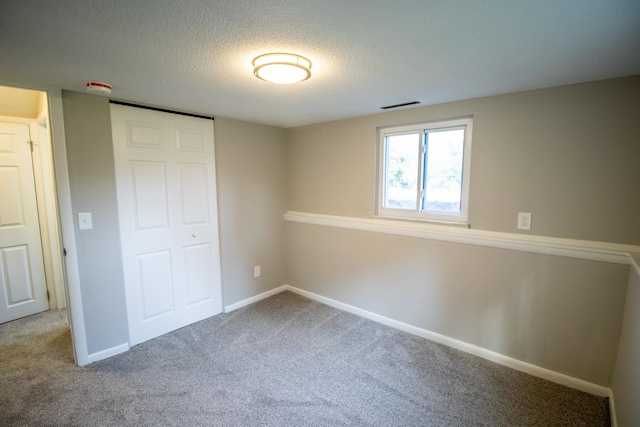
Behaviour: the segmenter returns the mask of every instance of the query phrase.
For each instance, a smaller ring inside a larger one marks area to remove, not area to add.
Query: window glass
[[[385,179],[386,183],[385,200],[384,204],[386,208],[407,209],[415,210],[417,206],[418,186],[418,167],[420,147],[420,134],[388,135],[386,143],[386,174]]]
[[[425,138],[426,175],[425,184],[424,210],[428,211],[459,212],[461,208],[463,152],[464,146],[464,129],[438,131],[426,133]]]
[[[463,118],[412,125],[384,128],[380,128],[378,153],[379,159],[379,170],[377,215],[384,216],[456,222],[466,222],[468,215],[468,200],[472,118]]]

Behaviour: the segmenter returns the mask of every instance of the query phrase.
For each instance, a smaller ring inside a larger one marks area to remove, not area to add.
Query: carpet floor
[[[222,314],[139,345],[128,352],[81,368],[73,364],[70,335],[60,312],[48,312],[0,325],[0,426],[392,426],[609,426],[608,400],[561,386],[321,304],[287,291],[227,314]]]

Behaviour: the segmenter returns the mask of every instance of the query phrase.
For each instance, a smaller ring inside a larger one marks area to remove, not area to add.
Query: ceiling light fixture
[[[254,72],[255,76],[265,81],[280,84],[291,84],[306,80],[311,76],[311,62],[306,58],[295,54],[285,53],[269,53],[257,57],[253,60]]]

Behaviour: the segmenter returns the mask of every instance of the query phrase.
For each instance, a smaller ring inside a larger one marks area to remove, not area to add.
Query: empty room
[[[24,0],[0,3],[0,425],[405,426],[640,426],[640,2],[635,0],[407,1],[138,1]]]

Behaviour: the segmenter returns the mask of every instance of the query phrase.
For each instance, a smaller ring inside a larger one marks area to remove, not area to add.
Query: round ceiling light
[[[295,54],[283,53],[271,53],[256,57],[253,61],[254,71],[254,75],[259,78],[266,81],[278,84],[291,84],[306,80],[311,76],[311,62],[306,58]]]

